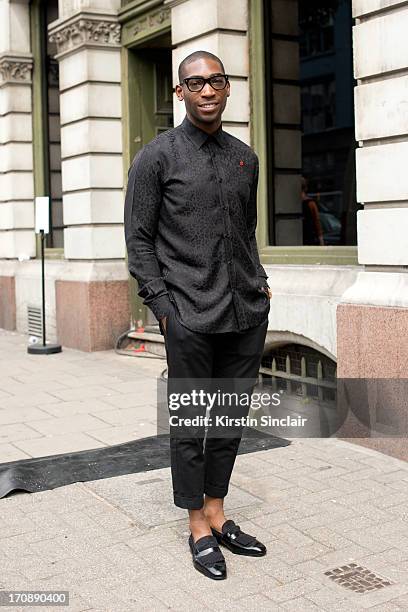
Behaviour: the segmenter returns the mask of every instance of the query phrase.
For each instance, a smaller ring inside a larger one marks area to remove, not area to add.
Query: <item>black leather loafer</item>
[[[255,537],[241,531],[240,527],[231,520],[227,520],[222,527],[222,533],[212,529],[213,534],[216,538],[217,542],[227,547],[233,553],[247,556],[260,557],[265,555],[267,551],[265,545],[260,542]]]
[[[227,576],[225,559],[214,536],[205,536],[194,542],[192,535],[189,536],[189,544],[192,555],[194,567],[204,575],[214,580],[224,580]]]

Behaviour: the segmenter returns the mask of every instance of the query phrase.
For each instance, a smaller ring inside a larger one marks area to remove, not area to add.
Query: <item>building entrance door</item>
[[[170,32],[150,40],[146,44],[122,50],[125,54],[124,68],[125,90],[124,95],[125,133],[125,168],[127,180],[127,171],[134,157],[141,148],[161,132],[173,127],[173,109],[172,62]],[[156,319],[148,308],[142,304],[143,300],[138,296],[138,286],[136,280],[129,277],[132,321],[136,327],[158,325]]]

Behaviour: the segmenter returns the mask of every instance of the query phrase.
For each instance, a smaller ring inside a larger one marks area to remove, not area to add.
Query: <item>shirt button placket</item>
[[[237,305],[237,292],[235,286],[233,256],[231,228],[228,203],[225,197],[225,192],[223,192],[222,185],[223,181],[221,177],[218,177],[218,180],[220,188],[220,195],[223,208],[225,212],[224,219],[224,226],[226,230],[223,235],[225,240],[225,249],[227,261],[227,269],[229,277],[232,297],[239,329],[241,326],[239,302]]]
[[[237,292],[234,285],[233,264],[233,254],[232,249],[229,210],[228,202],[225,199],[222,187],[223,183],[223,179],[219,174],[211,144],[209,142],[209,148],[211,159],[216,176],[216,182],[218,183],[219,191],[219,198],[222,208],[226,212],[223,216],[224,226],[227,230],[222,233],[224,239],[226,239],[225,246],[225,250],[227,261],[227,270],[229,278],[233,302],[239,330],[242,328],[242,315],[239,302],[237,304]]]

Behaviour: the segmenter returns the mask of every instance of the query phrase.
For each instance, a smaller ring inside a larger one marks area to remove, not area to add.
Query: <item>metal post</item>
[[[45,233],[43,229],[40,229],[41,243],[41,268],[42,300],[42,345],[38,344],[28,345],[27,352],[31,354],[51,354],[58,353],[62,351],[61,345],[55,344],[46,344],[46,313],[45,290],[45,251],[44,247]]]
[[[44,243],[45,237],[44,230],[40,230],[41,238],[41,260],[42,282],[42,324],[43,342],[43,346],[46,347],[46,322],[45,301],[45,266],[44,259],[45,261],[44,248]]]

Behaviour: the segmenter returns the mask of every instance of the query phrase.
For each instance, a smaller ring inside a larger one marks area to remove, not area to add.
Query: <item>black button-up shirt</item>
[[[259,167],[258,157],[252,149],[220,127],[215,134],[210,135],[193,125],[186,116],[181,125],[160,134],[144,147],[135,157],[129,170],[125,209],[125,236],[128,253],[128,265],[130,273],[138,282],[140,296],[158,319],[168,314],[172,301],[181,324],[194,331],[206,333],[241,331],[258,325],[267,318],[270,306],[269,297],[263,288],[267,286],[267,275],[259,259],[255,233],[257,221],[256,199]]]

